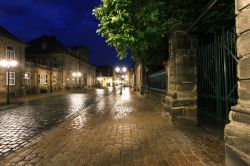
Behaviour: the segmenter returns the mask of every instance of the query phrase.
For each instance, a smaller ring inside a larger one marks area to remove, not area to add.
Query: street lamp
[[[118,74],[120,71],[120,67],[116,67],[115,70]]]
[[[13,60],[1,60],[0,62],[0,66],[6,68],[7,70],[7,79],[6,77],[7,81],[7,104],[11,103],[10,102],[9,86],[10,77],[9,73],[9,69],[12,67],[18,66],[17,65],[17,61]]]
[[[122,81],[123,77],[122,79],[123,75],[121,75],[127,72],[127,68],[125,67],[116,67],[115,69],[116,73],[118,73],[122,83]],[[122,94],[122,86],[120,89],[120,94]]]
[[[123,67],[122,70],[123,73],[126,73],[127,72],[127,68],[125,67]]]
[[[72,76],[76,78],[76,84],[78,84],[78,82],[80,87],[79,79],[80,76],[81,78],[82,74],[81,72],[74,72],[73,71]]]

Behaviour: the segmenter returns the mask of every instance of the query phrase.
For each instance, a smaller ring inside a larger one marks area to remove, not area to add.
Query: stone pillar
[[[168,92],[165,99],[166,105],[166,109],[172,116],[174,122],[181,120],[191,120],[191,122],[196,122],[197,116],[197,87],[196,54],[196,50],[197,40],[196,36],[190,35],[185,31],[188,27],[181,25],[174,27],[171,33],[169,40],[169,59],[166,65],[166,73],[168,73]]]
[[[229,115],[230,123],[226,125],[224,138],[225,140],[226,164],[229,165],[250,165],[250,44],[249,46],[250,40],[250,0],[236,0],[236,30],[238,38],[237,41],[237,52],[239,60],[238,65],[238,72],[237,74],[239,79],[238,84],[238,94],[239,96],[238,105],[232,107]]]

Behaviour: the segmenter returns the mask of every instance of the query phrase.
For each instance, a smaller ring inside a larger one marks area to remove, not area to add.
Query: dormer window
[[[13,46],[9,45],[7,45],[6,48],[6,59],[15,59],[15,50]]]
[[[42,50],[46,50],[47,48],[47,44],[48,43],[44,42],[42,44]]]

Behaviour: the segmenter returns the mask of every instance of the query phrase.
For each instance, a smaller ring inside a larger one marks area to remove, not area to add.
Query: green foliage
[[[219,0],[212,10],[208,12],[208,14],[203,18],[198,26],[198,30],[197,31],[201,34],[213,35],[214,34],[220,32],[222,28],[227,28],[225,29],[231,28],[235,26],[235,22],[234,5],[234,0]]]
[[[128,50],[131,50],[132,54],[132,58],[136,61],[140,61],[145,66],[151,66],[157,64],[157,65],[162,63],[167,52],[167,34],[170,28],[179,23],[190,23],[201,14],[205,7],[211,0],[202,0],[198,1],[194,0],[131,0],[102,0],[100,6],[99,6],[93,10],[93,15],[100,21],[99,28],[96,32],[105,38],[108,45],[113,47],[117,50],[118,57],[122,59],[126,57]],[[204,31],[211,32],[215,30],[216,22],[221,21],[226,18],[231,17],[231,13],[229,14],[232,8],[232,3],[228,3],[228,0],[219,0],[218,4],[221,6],[230,4],[230,6],[225,13],[221,8],[208,14],[201,24],[199,29],[204,29]],[[208,26],[208,24],[213,24],[213,26]]]
[[[96,32],[106,39],[107,44],[111,46],[114,46],[117,51],[119,57],[121,58],[125,58],[127,53],[127,51],[134,42],[135,40],[133,33],[135,28],[133,24],[131,24],[131,9],[132,1],[130,0],[103,0],[101,5],[93,10],[93,12],[97,19],[100,21],[99,28]]]
[[[157,59],[158,61],[163,59],[163,56],[159,56],[152,53],[152,50],[157,50],[159,46],[165,39],[168,29],[172,27],[175,24],[181,22],[181,19],[172,17],[171,12],[167,10],[167,3],[156,0],[149,0],[145,1],[141,0],[103,0],[100,6],[94,9],[93,13],[100,22],[98,31],[96,32],[105,38],[108,45],[115,47],[118,55],[121,59],[126,57],[129,48],[132,52],[133,59],[137,61],[141,61],[144,65],[148,65]]]

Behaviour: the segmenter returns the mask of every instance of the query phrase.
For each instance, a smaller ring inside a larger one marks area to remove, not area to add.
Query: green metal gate
[[[228,123],[228,116],[231,106],[236,104],[237,100],[237,82],[236,69],[238,60],[237,57],[235,45],[236,39],[235,31],[233,30],[231,31],[223,31],[220,35],[215,37],[213,41],[200,47],[197,51],[197,69],[198,78],[197,82],[198,100],[198,124],[213,134],[221,138],[223,135],[224,128],[226,123]]]
[[[155,73],[149,75],[148,77],[148,81],[149,89],[155,91],[161,92],[162,93],[166,93],[167,77],[165,70],[161,70],[163,71],[159,71]]]

